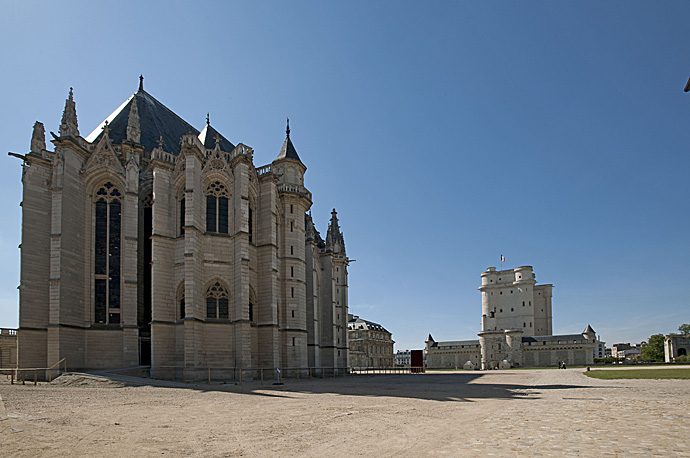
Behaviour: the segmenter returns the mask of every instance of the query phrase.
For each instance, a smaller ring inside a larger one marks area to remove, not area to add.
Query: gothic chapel
[[[306,169],[290,138],[289,123],[279,155],[268,165],[254,167],[252,149],[241,143],[234,145],[207,121],[201,133],[144,90],[141,76],[138,90],[87,137],[80,136],[73,93],[70,89],[57,136],[51,132],[54,151],[47,150],[43,124],[35,122],[30,152],[21,156],[23,181],[20,303],[18,349],[19,367],[48,367],[65,357],[69,369],[96,369],[150,366],[152,377],[195,379],[205,378],[212,367],[214,377],[230,379],[241,369],[245,377],[257,376],[254,370],[265,369],[304,373],[309,367],[327,371],[347,367],[348,258],[335,209],[332,213],[326,237],[323,241],[309,214],[313,196],[303,182]]]

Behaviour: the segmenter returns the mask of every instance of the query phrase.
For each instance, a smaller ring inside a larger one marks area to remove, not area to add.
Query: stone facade
[[[43,124],[36,123],[29,153],[21,156],[23,185],[19,349],[19,365],[44,368],[65,357],[69,368],[103,369],[150,365],[153,377],[204,378],[208,367],[217,368],[216,374],[226,379],[235,370],[274,369],[305,371],[307,367],[342,368],[347,366],[348,259],[337,215],[333,209],[326,239],[322,239],[309,213],[313,195],[304,185],[305,168],[291,140],[289,126],[279,156],[269,165],[255,167],[252,148],[243,144],[233,145],[207,122],[201,133],[144,90],[142,77],[139,89],[86,138],[80,136],[72,90],[67,99],[58,135],[53,135],[54,152],[46,149]]]
[[[595,331],[589,325],[581,334],[563,335],[552,335],[552,284],[537,285],[532,266],[522,266],[518,268],[498,271],[491,266],[481,275],[482,316],[479,340],[435,342],[430,334],[426,342],[427,365],[428,369],[441,368],[470,368],[493,369],[507,367],[523,367],[556,366],[560,361],[570,365],[581,365],[592,364],[598,341]]]
[[[411,367],[411,350],[399,350],[395,352],[394,358],[395,366],[407,367]]]
[[[355,368],[392,368],[395,364],[393,350],[394,341],[392,339],[392,334],[379,324],[361,318],[355,315],[349,315],[348,320],[349,358],[350,367]]]
[[[671,334],[666,337],[664,346],[665,362],[673,362],[680,356],[686,356],[690,355],[690,335],[683,335]]]
[[[425,343],[426,363],[427,368],[432,369],[461,369],[469,362],[473,369],[479,367],[480,361],[480,345],[479,340],[451,341],[436,342],[433,338],[430,333]]]
[[[17,366],[17,333],[15,329],[0,328],[0,368],[12,368]]]

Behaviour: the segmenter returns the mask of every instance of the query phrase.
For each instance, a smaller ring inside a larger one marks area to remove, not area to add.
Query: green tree
[[[647,345],[641,348],[641,358],[645,361],[664,361],[665,358],[664,353],[664,344],[665,338],[663,334],[656,334],[649,337]]]
[[[690,324],[686,323],[682,324],[681,324],[678,329],[681,334],[686,335],[690,335]]]

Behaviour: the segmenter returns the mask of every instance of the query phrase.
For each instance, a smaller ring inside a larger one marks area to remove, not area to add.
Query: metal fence
[[[282,384],[284,380],[321,379],[354,376],[408,374],[422,373],[425,369],[421,367],[299,367],[275,368],[245,368],[214,366],[208,367],[171,366],[163,366],[141,367],[108,371],[114,374],[119,373],[123,375],[134,370],[138,376],[185,382],[228,383],[242,384],[246,382],[258,382],[262,385],[269,384]],[[28,381],[35,384],[39,381],[51,381],[63,373],[67,372],[67,358],[63,358],[51,366],[38,368],[0,368],[0,374],[6,375],[11,379],[11,383],[20,382],[24,384]]]
[[[247,368],[225,367],[195,367],[173,366],[152,366],[150,376],[154,378],[188,382],[229,383],[259,382],[263,385],[269,383],[281,383],[285,379],[295,380],[332,378],[348,376],[369,375],[405,374],[424,372],[423,368],[409,367],[382,367],[378,368],[360,367],[300,367],[274,368]]]
[[[54,364],[48,367],[36,368],[21,368],[17,367],[13,368],[0,368],[0,374],[4,374],[10,378],[12,384],[16,382],[20,382],[24,385],[28,379],[29,382],[33,381],[34,385],[39,381],[47,380],[49,382],[61,374],[67,371],[67,362],[66,358],[62,358]]]

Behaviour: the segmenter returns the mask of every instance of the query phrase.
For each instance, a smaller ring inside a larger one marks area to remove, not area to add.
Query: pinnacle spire
[[[46,149],[45,134],[45,129],[43,123],[36,121],[34,125],[32,134],[30,151],[34,153],[42,153]]]
[[[145,90],[144,89],[143,84],[144,79],[143,74],[140,74],[139,79],[139,86],[138,90],[141,91]]]
[[[206,122],[207,126],[210,125],[210,113],[207,112],[206,118]]]
[[[138,113],[137,101],[136,97],[133,97],[130,110],[128,117],[128,122],[126,131],[127,139],[128,140],[134,143],[140,143],[141,132],[140,123],[140,119]]]
[[[73,89],[71,86],[65,104],[59,130],[60,136],[69,136],[78,137],[79,135],[78,125],[76,111],[76,107],[73,96]]]
[[[331,213],[331,219],[328,226],[326,238],[326,246],[334,252],[345,254],[345,247],[344,238],[339,226],[339,220],[338,222],[337,212],[334,207]]]
[[[289,121],[289,117],[287,118],[286,127],[286,138],[289,139],[290,137],[290,130]]]

